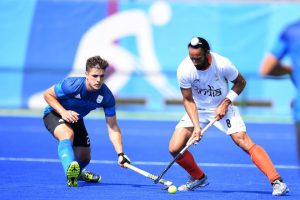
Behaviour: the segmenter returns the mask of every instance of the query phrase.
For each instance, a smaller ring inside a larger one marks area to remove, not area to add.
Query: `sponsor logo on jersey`
[[[193,81],[192,86],[193,90],[197,92],[196,93],[209,96],[214,97],[221,96],[222,94],[221,88],[217,89],[214,88],[214,86],[208,85],[207,84],[207,88],[200,88],[200,81],[201,80],[197,79]]]
[[[98,96],[96,100],[97,103],[101,103],[103,99],[103,96],[99,95]]]

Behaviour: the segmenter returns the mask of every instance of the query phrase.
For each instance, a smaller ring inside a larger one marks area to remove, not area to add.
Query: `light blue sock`
[[[65,172],[66,175],[66,173],[68,168],[71,163],[72,162],[76,159],[75,158],[72,146],[72,141],[68,139],[63,139],[65,140],[61,140],[58,145],[58,155],[59,157]]]

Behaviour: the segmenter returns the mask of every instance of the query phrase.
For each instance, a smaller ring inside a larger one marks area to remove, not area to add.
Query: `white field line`
[[[34,162],[53,163],[59,163],[60,161],[59,159],[39,158],[27,158],[7,157],[0,157],[0,161],[8,161],[27,162]],[[240,164],[220,163],[198,163],[200,166],[205,167],[218,167],[237,168],[255,168],[257,167],[253,164]],[[166,166],[170,163],[166,162],[162,162],[142,161],[136,161],[132,164],[138,165],[142,165],[161,166]],[[98,164],[114,164],[118,163],[116,161],[108,160],[91,160],[91,163]],[[281,169],[294,169],[299,170],[300,166],[294,165],[275,165],[276,168]]]

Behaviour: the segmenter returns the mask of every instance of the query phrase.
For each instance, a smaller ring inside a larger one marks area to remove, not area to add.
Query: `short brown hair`
[[[89,58],[88,57],[86,64],[86,71],[88,71],[92,68],[94,68],[106,70],[106,68],[107,68],[109,64],[108,63],[105,59],[103,59],[99,56],[94,56]]]

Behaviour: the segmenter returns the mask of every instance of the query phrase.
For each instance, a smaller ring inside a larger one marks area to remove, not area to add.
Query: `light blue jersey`
[[[104,83],[99,90],[95,92],[91,92],[87,91],[86,86],[86,77],[70,77],[65,79],[59,83],[55,85],[54,90],[55,90],[55,94],[62,106],[67,110],[72,110],[80,114],[79,119],[84,117],[91,111],[97,108],[103,107],[105,116],[113,116],[116,114],[115,107],[115,100],[113,94]],[[44,115],[45,115],[55,109],[48,105],[44,111]]]
[[[294,115],[294,117],[296,121],[300,121],[300,21],[297,22],[292,24],[287,27],[286,28],[281,34],[271,52],[276,57],[277,57],[279,61],[287,55],[291,58],[292,66],[292,80],[296,88],[297,92],[297,94],[295,99],[293,103]]]

